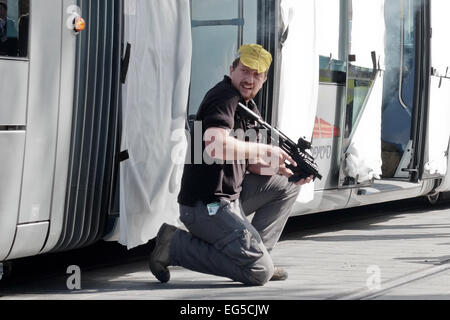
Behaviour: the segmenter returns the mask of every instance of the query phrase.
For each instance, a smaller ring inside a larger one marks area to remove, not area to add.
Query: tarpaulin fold
[[[169,0],[159,1],[137,0],[125,0],[125,43],[130,43],[132,47],[128,74],[123,90],[123,119],[122,150],[128,150],[129,159],[121,163],[120,174],[120,242],[130,249],[146,243],[155,236],[162,223],[167,222],[176,225],[179,217],[177,198],[179,191],[187,144],[184,132],[188,99],[192,50],[190,7],[188,0]]]

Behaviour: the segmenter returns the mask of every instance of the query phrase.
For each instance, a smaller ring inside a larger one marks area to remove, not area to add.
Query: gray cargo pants
[[[180,218],[190,232],[179,230],[173,236],[170,247],[171,266],[180,266],[197,272],[226,277],[248,285],[263,285],[270,280],[274,271],[274,267],[270,253],[278,241],[300,190],[298,186],[288,182],[287,178],[278,175],[271,177],[248,174],[244,180],[240,200],[232,202],[222,200],[218,211],[214,216],[210,216],[205,204],[198,202],[195,207],[180,206]],[[255,212],[251,224],[246,218]]]

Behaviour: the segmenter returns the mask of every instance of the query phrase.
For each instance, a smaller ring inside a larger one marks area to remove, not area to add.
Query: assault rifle
[[[297,144],[277,129],[267,123],[258,115],[241,103],[239,103],[239,107],[243,110],[250,119],[257,122],[263,129],[269,130],[271,139],[275,143],[279,143],[281,149],[285,151],[297,164],[297,168],[291,164],[287,164],[287,168],[291,170],[295,175],[291,176],[288,181],[296,183],[311,176],[313,176],[314,181],[317,177],[320,181],[322,179],[322,175],[320,175],[318,167],[314,158],[306,151],[311,149],[312,147],[311,143],[302,138],[300,138]]]

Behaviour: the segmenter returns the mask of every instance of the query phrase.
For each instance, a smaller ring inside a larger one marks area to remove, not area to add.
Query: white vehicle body
[[[450,7],[445,0],[371,1],[364,6],[360,0],[310,0],[306,1],[232,0],[215,1],[195,0],[162,0],[145,5],[139,0],[112,1],[88,0],[0,0],[8,4],[8,16],[17,24],[18,34],[11,37],[0,58],[0,262],[51,252],[64,251],[89,245],[110,235],[122,214],[127,213],[125,223],[138,223],[148,231],[137,234],[130,248],[155,236],[162,220],[156,212],[162,208],[176,214],[176,192],[181,174],[177,170],[160,177],[152,171],[167,167],[167,155],[158,143],[149,142],[149,135],[160,131],[162,141],[171,141],[164,128],[184,126],[185,120],[195,114],[204,94],[227,73],[235,52],[242,43],[260,43],[273,53],[274,63],[267,83],[257,99],[262,115],[295,140],[302,135],[313,139],[313,154],[324,178],[302,192],[293,214],[298,215],[422,196],[431,196],[450,191],[449,161],[450,115],[450,49],[447,34],[450,30],[450,21],[445,15]],[[152,88],[171,87],[173,104],[167,106],[171,122],[163,122],[165,116],[153,107],[154,117],[144,118],[153,131],[142,133],[142,141],[131,134],[129,117],[135,117],[136,128],[145,128],[136,114],[130,115],[129,103],[151,99],[138,83],[154,82]],[[181,64],[164,70],[169,77],[145,75],[146,54],[147,48],[165,53]],[[156,38],[149,27],[141,34],[146,13],[160,17],[160,31],[177,40],[176,46],[161,42],[161,48],[147,44]],[[136,192],[151,188],[137,200],[143,202],[141,215],[159,217],[152,220],[133,220],[127,192]],[[137,161],[132,149],[150,145],[153,165],[120,165],[121,161]],[[87,21],[87,29],[76,35],[69,27],[78,13]],[[137,170],[137,176],[149,178],[136,188],[128,170]],[[167,28],[175,22],[192,27],[186,36],[186,28]],[[131,44],[128,62],[126,51],[128,41],[143,42]],[[176,8],[164,16],[165,5]],[[138,74],[136,88],[131,79]],[[120,243],[127,244],[126,236]]]

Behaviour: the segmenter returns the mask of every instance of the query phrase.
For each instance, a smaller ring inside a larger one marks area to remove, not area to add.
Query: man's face
[[[255,97],[258,93],[267,79],[266,73],[258,73],[257,70],[244,66],[240,61],[236,69],[230,68],[230,77],[232,81],[233,86],[241,93],[241,95],[247,102]]]

